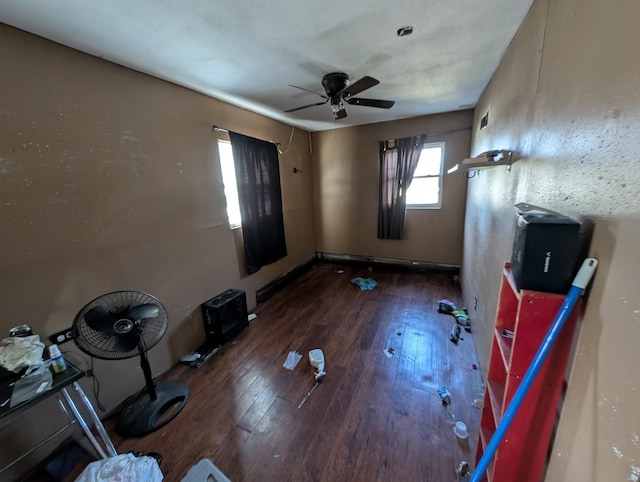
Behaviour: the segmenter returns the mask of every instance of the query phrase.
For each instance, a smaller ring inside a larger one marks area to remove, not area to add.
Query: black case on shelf
[[[580,248],[580,223],[566,216],[534,206],[519,204],[518,209],[517,221],[511,261],[511,269],[517,288],[531,290],[554,293],[568,293],[575,273],[578,252]]]

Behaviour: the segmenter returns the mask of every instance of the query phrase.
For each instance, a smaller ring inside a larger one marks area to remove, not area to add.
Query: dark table
[[[13,383],[20,379],[20,374],[4,376],[0,379],[0,424],[8,423],[19,414],[28,410],[49,397],[56,396],[58,400],[58,404],[67,421],[66,425],[47,437],[16,459],[0,469],[0,474],[43,445],[76,422],[80,425],[85,435],[101,458],[106,458],[117,455],[115,448],[108,435],[93,406],[77,381],[87,374],[71,362],[66,361],[67,369],[60,373],[53,373],[52,388],[28,400],[11,407],[10,400],[13,390]],[[98,434],[94,434],[82,412],[87,412]]]

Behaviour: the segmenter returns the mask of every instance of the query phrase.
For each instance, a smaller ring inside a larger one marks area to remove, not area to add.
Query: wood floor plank
[[[162,469],[168,482],[180,480],[191,466],[203,458],[210,458],[233,482],[252,481],[455,481],[455,468],[462,459],[473,464],[480,412],[472,403],[482,391],[472,334],[464,333],[457,346],[447,338],[454,318],[436,312],[438,298],[461,299],[458,282],[442,276],[326,264],[318,264],[254,310],[258,317],[241,334],[198,370],[178,365],[165,376],[184,381],[192,391],[189,402],[181,414],[167,426],[141,439],[125,439],[112,435],[118,450],[156,451],[163,455]],[[297,406],[315,382],[307,354],[312,348],[322,348],[325,354],[327,376],[299,410]],[[349,281],[356,276],[376,279],[376,289],[363,292]],[[455,420],[463,420],[469,428],[470,438],[461,441],[452,433]],[[282,366],[290,350],[304,355],[293,371]],[[443,406],[436,390],[445,384],[452,393],[452,405]],[[106,424],[113,435],[113,423]]]

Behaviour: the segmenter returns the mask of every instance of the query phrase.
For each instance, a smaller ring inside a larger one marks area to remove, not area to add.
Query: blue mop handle
[[[543,364],[556,339],[582,293],[590,281],[595,271],[598,261],[593,258],[586,258],[573,281],[572,285],[545,338],[514,395],[474,471],[470,482],[479,482],[484,475],[490,462],[493,458],[511,423]]]

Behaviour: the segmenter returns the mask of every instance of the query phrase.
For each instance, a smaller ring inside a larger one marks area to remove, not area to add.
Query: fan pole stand
[[[152,377],[146,351],[140,341],[139,348],[141,359],[141,365],[146,381],[146,388],[132,403],[124,408],[116,423],[116,430],[119,435],[126,437],[140,437],[159,429],[175,418],[185,406],[189,397],[189,390],[183,383],[175,381],[167,381],[155,386]]]

